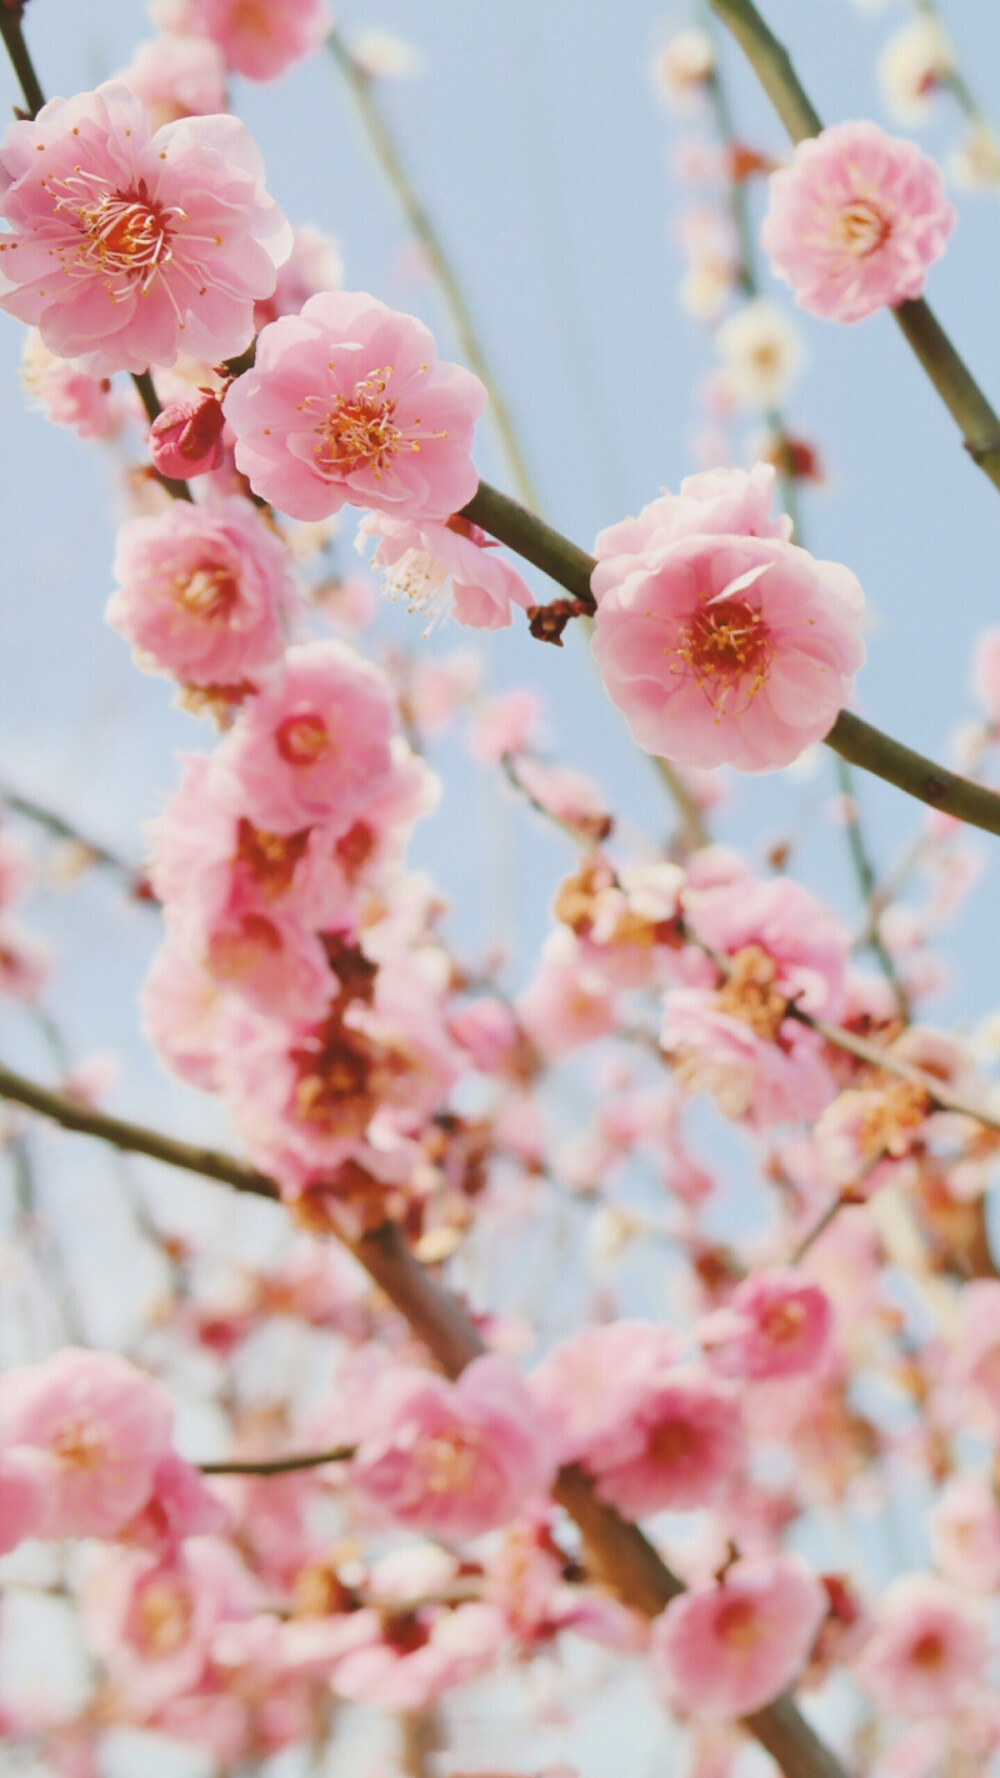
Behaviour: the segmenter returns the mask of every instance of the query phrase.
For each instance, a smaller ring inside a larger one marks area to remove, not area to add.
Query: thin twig
[[[891,310],[893,317],[964,436],[965,449],[996,487],[1000,488],[1000,419],[934,315],[923,300],[904,302]],[[798,79],[786,49],[774,36],[751,0],[708,0],[712,7],[742,48],[793,142],[821,134],[823,123]]]
[[[259,1460],[224,1460],[196,1465],[202,1474],[210,1476],[241,1475],[267,1477],[296,1472],[349,1461],[355,1454],[356,1446],[338,1446],[323,1451]]]
[[[898,1011],[904,1022],[909,1023],[911,1014],[908,996],[880,930],[879,917],[874,904],[878,886],[877,877],[870,859],[862,830],[850,765],[839,755],[835,761],[839,788],[846,803],[845,821],[849,850],[868,919],[866,930],[866,943],[876,957],[895,998]]]
[[[143,872],[104,845],[83,833],[58,813],[11,789],[0,779],[0,802],[11,811],[43,829],[57,839],[79,848],[94,865],[100,867],[121,878],[127,887],[134,891],[144,883]],[[155,906],[155,900],[145,894],[140,898]]]
[[[22,33],[20,12],[16,9],[11,9],[0,0],[0,35],[3,39],[10,60],[24,96],[28,117],[34,119],[45,103],[45,98]]]

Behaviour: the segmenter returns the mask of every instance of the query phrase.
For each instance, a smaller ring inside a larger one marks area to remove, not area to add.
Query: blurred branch
[[[45,98],[22,33],[20,9],[12,9],[0,0],[0,33],[23,94],[29,118],[33,119],[45,104]]]
[[[908,1023],[911,1016],[908,996],[899,976],[893,959],[882,937],[875,901],[878,890],[877,877],[869,856],[861,824],[851,770],[847,760],[839,755],[836,760],[837,779],[841,794],[845,801],[845,826],[849,849],[867,917],[865,942],[875,955],[886,979],[891,986],[901,1018]]]
[[[1000,795],[985,787],[948,771],[845,710],[841,712],[824,741],[840,756],[921,801],[983,831],[1000,835]],[[462,511],[464,515],[550,576],[591,609],[597,609],[588,585],[597,561],[514,501],[482,481],[475,496]]]
[[[966,450],[995,486],[1000,490],[1000,419],[926,303],[922,300],[903,302],[890,311],[938,393],[962,431]],[[794,144],[821,133],[823,124],[796,74],[787,51],[774,36],[751,0],[708,0],[712,7],[742,48]]]
[[[224,1460],[196,1465],[202,1474],[209,1476],[242,1475],[264,1477],[296,1472],[348,1461],[355,1455],[356,1446],[338,1446],[324,1451],[260,1460]]]
[[[9,788],[4,782],[0,780],[0,801],[6,808],[49,833],[55,838],[79,849],[85,856],[85,860],[121,878],[136,899],[155,907],[155,899],[146,893],[137,894],[144,882],[142,871],[99,842],[84,834],[61,815]]]
[[[373,80],[355,56],[340,31],[335,27],[327,38],[328,47],[355,100],[373,152],[402,209],[411,232],[423,247],[449,310],[465,361],[485,385],[490,395],[490,411],[520,497],[534,506],[539,504],[506,402],[488,361],[459,280],[438,231],[412,181],[376,97]]]

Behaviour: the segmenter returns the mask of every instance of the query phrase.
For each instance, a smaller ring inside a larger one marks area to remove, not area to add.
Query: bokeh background
[[[440,228],[513,415],[545,516],[580,544],[700,466],[698,387],[715,362],[711,331],[678,307],[680,214],[693,197],[676,179],[676,152],[699,122],[672,117],[655,92],[649,60],[670,31],[701,18],[695,1],[618,0],[344,0],[338,20],[346,34],[382,26],[419,51],[420,71],[377,88],[411,175]],[[809,356],[787,405],[790,428],[816,443],[827,479],[801,493],[803,536],[812,552],[850,565],[870,604],[869,659],[858,685],[858,711],[910,744],[941,758],[972,709],[968,660],[977,633],[1000,618],[996,493],[965,457],[953,425],[885,315],[848,329],[796,317]],[[20,328],[0,316],[0,785],[42,801],[127,858],[141,858],[141,828],[177,782],[176,752],[212,744],[206,729],[172,706],[168,682],[137,673],[125,644],[103,624],[120,499],[114,454],[76,440],[29,407],[19,383]],[[311,223],[339,238],[349,285],[423,316],[448,356],[458,356],[450,321],[365,143],[351,97],[329,57],[320,54],[266,88],[236,80],[232,100],[263,148],[270,189],[294,223]],[[140,1039],[134,996],[157,937],[157,919],[92,872],[72,892],[52,876],[30,913],[61,954],[46,1004],[70,1056],[113,1049],[122,1064],[112,1106],[185,1134],[225,1135],[214,1107],[167,1081]],[[450,901],[449,930],[470,962],[504,946],[510,983],[522,982],[548,926],[548,901],[573,854],[449,739],[430,752],[446,783],[441,808],[418,831],[412,861],[432,872]],[[569,634],[561,652],[532,642],[523,625],[483,640],[449,626],[421,643],[418,620],[387,604],[370,637],[371,648],[481,649],[487,692],[529,683],[544,697],[552,756],[592,773],[629,830],[659,837],[671,820],[662,786],[602,694],[582,640]],[[491,1684],[488,1704],[458,1704],[470,1755],[495,1761],[571,1757],[587,1772],[666,1770],[664,1724],[622,1684],[617,1708],[582,1708],[590,1672],[532,1679],[551,1739],[516,1724],[524,1694]],[[60,1158],[56,1216],[65,1229],[87,1337],[108,1345],[125,1340],[161,1284],[155,1252],[135,1243],[127,1206],[99,1154],[52,1136]],[[762,780],[733,780],[712,830],[757,855],[787,844],[790,868],[854,922],[859,904],[836,811],[833,757],[821,750],[802,767]],[[874,67],[886,36],[911,13],[908,0],[863,9],[847,0],[768,0],[765,9],[825,119],[887,118]],[[961,221],[927,291],[944,324],[994,399],[1000,397],[1000,192],[956,192]],[[151,28],[138,0],[31,0],[25,27],[45,91],[67,96],[119,71]],[[998,1007],[996,843],[979,836],[984,873],[943,945],[950,976],[926,1011],[938,1021],[973,1027]],[[1000,120],[1000,8],[995,0],[944,0],[946,23],[984,111]],[[861,815],[880,871],[908,850],[923,812],[879,783],[859,780]],[[778,156],[786,149],[781,130],[736,52],[724,45],[723,70],[740,139]],[[0,1054],[50,1074],[53,1059],[34,1020],[0,1004]],[[266,1246],[273,1225],[261,1214],[213,1201],[219,1239]],[[961,135],[959,115],[943,93],[918,140],[944,161]],[[334,1749],[333,1772],[371,1760],[374,1730],[365,1723]],[[511,476],[486,421],[478,459],[485,477],[509,489]],[[117,1778],[149,1753],[124,1737]],[[12,72],[0,63],[0,110],[17,100]],[[736,461],[758,423],[750,415],[736,426]],[[557,1718],[580,1705],[579,1728],[567,1735]],[[344,565],[353,565],[350,521],[341,537]],[[785,295],[764,276],[765,292],[791,312]],[[191,1409],[191,1438],[213,1432]],[[25,1361],[8,1336],[2,1363]]]

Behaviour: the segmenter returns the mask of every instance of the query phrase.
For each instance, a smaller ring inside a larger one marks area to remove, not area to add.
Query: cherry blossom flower
[[[160,516],[129,519],[119,531],[114,570],[118,586],[106,608],[107,621],[134,645],[141,663],[189,684],[207,687],[239,687],[246,682],[256,683],[282,656],[281,618],[294,593],[284,546],[248,501],[234,494],[210,508],[175,502]]]
[[[910,1573],[893,1582],[878,1601],[875,1630],[854,1663],[858,1677],[879,1708],[893,1715],[924,1717],[947,1715],[968,1698],[982,1675],[990,1650],[989,1628],[975,1606],[954,1592],[945,1582],[930,1574]]]
[[[399,1524],[438,1537],[466,1539],[506,1523],[544,1491],[555,1469],[549,1440],[523,1380],[507,1361],[491,1356],[473,1361],[454,1385],[425,1372],[408,1368],[392,1369],[377,1381],[364,1407],[360,1442],[351,1466],[351,1480],[363,1497]]]
[[[403,598],[409,611],[427,614],[429,620],[423,635],[428,637],[437,624],[451,614],[463,626],[492,630],[510,626],[512,604],[526,610],[535,597],[520,575],[480,528],[455,515],[444,524],[373,514],[360,521],[357,543],[360,550],[369,537],[377,539],[372,564],[383,571],[384,590],[392,599]]]
[[[592,645],[609,697],[624,714],[634,740],[646,750],[685,765],[707,767],[728,763],[746,771],[767,771],[788,764],[828,732],[851,693],[853,677],[865,658],[860,632],[865,600],[855,576],[837,564],[818,562],[802,550],[775,538],[683,537],[603,593],[597,611]]]
[[[651,1660],[654,1684],[671,1709],[722,1718],[734,1718],[753,1713],[779,1695],[801,1671],[828,1608],[827,1594],[820,1580],[795,1556],[779,1555],[754,1561],[740,1561],[730,1567],[722,1583],[696,1589],[675,1599],[652,1627]]]
[[[224,112],[227,108],[225,60],[218,46],[207,38],[166,34],[139,44],[130,64],[117,78],[145,104],[154,130],[188,116],[200,116]]]
[[[45,1530],[49,1536],[113,1536],[144,1506],[152,1491],[156,1466],[169,1447],[174,1413],[169,1399],[158,1384],[115,1354],[66,1347],[42,1364],[6,1372],[0,1379],[0,1450],[29,1445],[44,1454],[51,1490]]]
[[[6,915],[0,918],[0,998],[6,997],[30,1005],[40,999],[55,965],[55,953],[47,942]]]
[[[462,367],[437,362],[433,337],[417,319],[391,310],[370,295],[337,291],[311,296],[298,317],[282,316],[259,335],[255,365],[231,385],[223,406],[236,438],[236,462],[257,493],[293,518],[317,519],[339,511],[345,502],[407,517],[446,518],[466,504],[479,484],[471,453],[473,428],[488,399],[484,385]]]
[[[331,1688],[338,1697],[400,1711],[424,1710],[435,1701],[490,1669],[509,1640],[506,1620],[498,1607],[473,1601],[449,1611],[423,1610],[401,1624],[373,1610],[356,1611],[344,1624],[330,1679]]]
[[[938,167],[911,143],[890,136],[871,122],[838,125],[798,144],[791,166],[774,174],[770,182],[770,206],[760,234],[775,273],[791,285],[800,306],[827,319],[854,323],[882,308],[921,296],[929,266],[940,257],[955,220]]]
[[[283,678],[247,704],[215,755],[221,798],[263,831],[286,835],[321,822],[343,830],[385,786],[391,770],[390,738],[395,721],[389,685],[383,674],[343,642],[325,641],[298,645],[287,650]]]
[[[243,351],[253,335],[252,302],[274,291],[277,267],[291,248],[291,233],[280,211],[264,191],[260,153],[242,124],[231,115],[184,119],[152,133],[144,106],[126,87],[110,83],[69,100],[52,99],[33,121],[15,121],[0,148],[0,212],[12,231],[0,239],[0,308],[39,328],[46,347],[96,375],[173,364],[181,349],[214,363]]]
[[[617,1020],[617,997],[572,934],[563,930],[551,934],[532,980],[517,999],[516,1012],[533,1045],[549,1060],[556,1061],[614,1031]]]
[[[683,1511],[709,1506],[721,1498],[744,1463],[746,1450],[738,1400],[729,1386],[691,1369],[661,1374],[640,1400],[631,1402],[629,1414],[620,1417],[612,1429],[587,1441],[586,1468],[594,1476],[598,1495],[629,1518],[665,1511]]]
[[[124,416],[122,405],[113,393],[108,379],[91,376],[48,350],[36,328],[26,334],[22,354],[22,380],[25,388],[52,423],[72,428],[80,438],[108,438],[118,430]]]
[[[156,22],[167,31],[207,37],[220,47],[228,67],[250,79],[263,82],[275,79],[320,47],[332,21],[326,0],[235,0],[155,0],[151,10]]]
[[[781,1377],[813,1373],[821,1369],[828,1352],[833,1328],[833,1310],[823,1288],[791,1270],[772,1269],[752,1276],[737,1287],[728,1306],[703,1319],[696,1330],[711,1367],[727,1377],[753,1379]]]

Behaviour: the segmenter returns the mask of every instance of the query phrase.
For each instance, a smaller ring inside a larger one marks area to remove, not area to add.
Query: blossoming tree
[[[881,312],[896,322],[984,493],[1000,488],[1000,418],[924,297],[956,223],[953,187],[1000,184],[1000,149],[931,0],[919,0],[881,49],[882,89],[900,126],[953,102],[966,132],[946,176],[922,147],[865,118],[824,125],[753,0],[711,0],[673,20],[651,59],[655,88],[679,121],[684,308],[709,331],[716,365],[699,392],[703,423],[675,492],[649,461],[639,516],[610,515],[589,551],[541,517],[520,438],[437,220],[448,194],[419,192],[388,120],[388,81],[414,71],[414,51],[389,33],[336,26],[323,0],[156,0],[156,30],[116,77],[56,98],[28,41],[49,0],[0,0],[0,32],[20,91],[0,148],[0,308],[23,333],[22,384],[35,408],[106,454],[119,513],[105,616],[140,672],[173,682],[183,757],[158,760],[162,794],[127,857],[0,764],[0,1157],[4,1171],[0,1397],[0,1709],[6,1769],[73,1774],[382,1770],[434,1773],[604,1769],[591,1734],[698,1778],[777,1770],[792,1778],[964,1778],[1000,1768],[995,1597],[1000,1588],[1000,1280],[987,1220],[1000,1138],[994,1021],[940,1020],[940,935],[1000,834],[991,769],[1000,727],[1000,629],[980,635],[955,770],[857,713],[869,626],[862,576],[807,547],[826,448],[784,418],[801,344],[780,286],[833,337]],[[299,223],[234,104],[325,56],[353,99],[463,362],[450,362],[423,320],[352,284],[332,236]],[[71,1040],[55,1010],[62,967],[31,921],[36,874],[61,864],[64,904],[113,881],[108,981],[119,936],[144,921],[145,970],[126,1067],[163,1069],[143,1118],[74,1009]],[[472,943],[421,861],[473,851],[460,798],[469,757],[554,852],[550,929],[539,947]],[[794,840],[734,843],[749,780],[822,772],[824,747],[837,772],[828,823],[854,874],[849,899],[798,862]],[[541,745],[542,695],[566,669],[572,632],[592,658],[587,704],[620,728],[622,801],[579,768],[585,706]],[[914,835],[892,871],[862,825],[869,780],[892,786]],[[732,124],[739,49],[792,141],[745,141]],[[109,1267],[73,1177],[94,1165],[123,1238]],[[486,694],[492,654],[518,627],[520,683]],[[642,830],[626,795],[642,759],[660,801]],[[749,453],[732,441],[738,415],[760,422]],[[491,448],[517,499],[481,474]],[[372,574],[411,616],[378,606]]]

